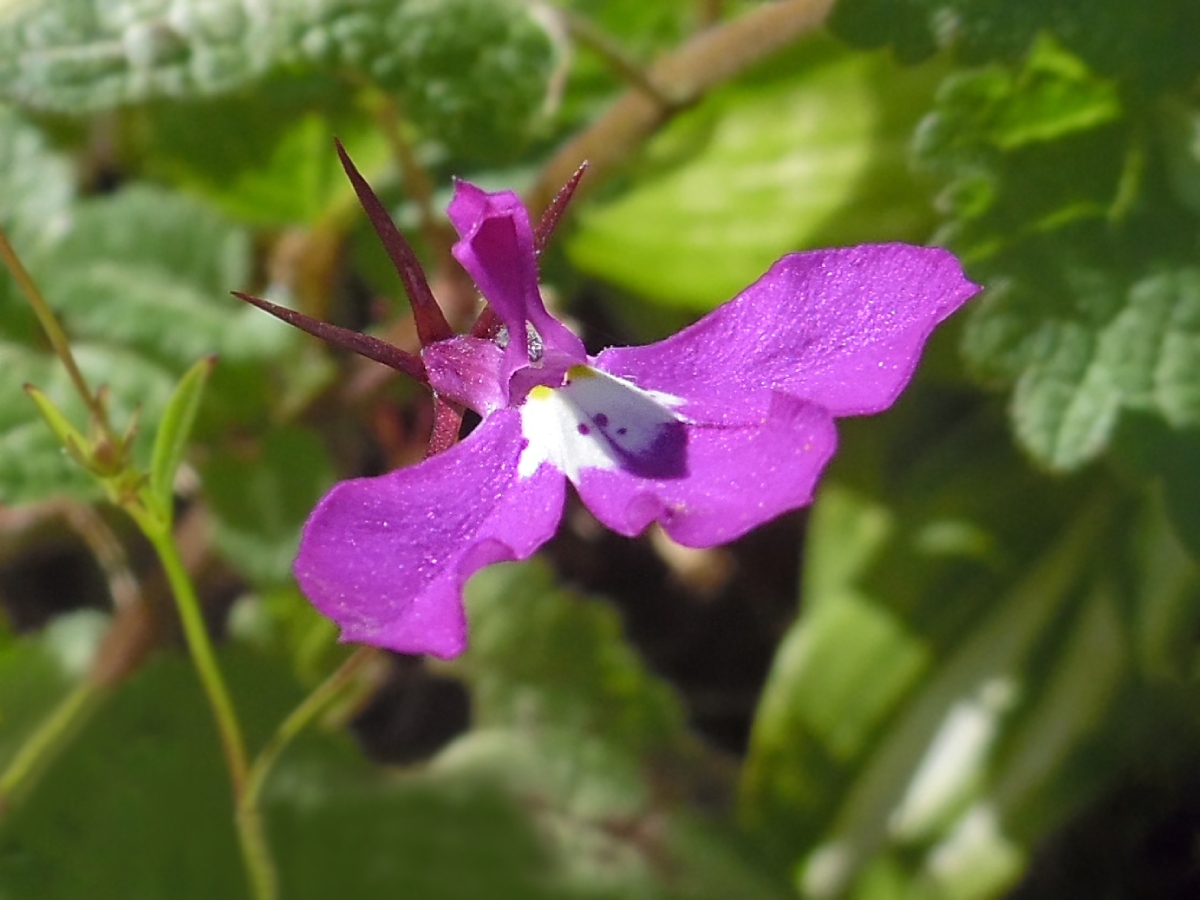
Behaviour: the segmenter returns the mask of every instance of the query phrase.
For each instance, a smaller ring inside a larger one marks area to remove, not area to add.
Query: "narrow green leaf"
[[[215,357],[208,357],[196,363],[181,379],[165,408],[156,433],[152,456],[149,488],[151,501],[163,521],[169,524],[172,518],[174,480],[193,427],[208,379],[217,361]]]
[[[1105,520],[1091,511],[1081,516],[1073,529],[997,604],[995,608],[919,687],[881,741],[872,746],[870,756],[844,795],[827,837],[802,861],[797,873],[798,886],[819,896],[835,896],[849,887],[889,839],[902,842],[920,839],[938,831],[971,795],[1024,682],[1024,666],[1056,613],[1072,600],[1072,588],[1084,570],[1087,556]],[[952,762],[945,761],[953,746]]]
[[[50,398],[35,386],[26,384],[25,391],[34,402],[43,418],[65,450],[81,464],[85,462],[84,454],[91,444],[71,423]]]

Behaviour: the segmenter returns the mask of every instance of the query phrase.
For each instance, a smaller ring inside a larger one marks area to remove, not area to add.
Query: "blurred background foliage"
[[[421,458],[431,413],[421,393],[235,302],[229,290],[254,290],[309,313],[415,347],[398,284],[331,150],[338,135],[420,251],[451,321],[469,323],[476,297],[450,263],[443,207],[454,175],[539,196],[580,135],[620,153],[598,165],[542,262],[547,294],[596,348],[657,338],[734,295],[784,252],[833,244],[903,239],[952,247],[987,291],[934,338],[915,384],[887,415],[841,423],[842,445],[813,507],[718,551],[684,552],[652,534],[631,542],[603,534],[576,504],[542,559],[483,572],[470,584],[471,651],[450,665],[378,655],[315,728],[284,756],[266,788],[266,812],[285,897],[785,897],[929,900],[1082,896],[1176,898],[1200,896],[1200,693],[1195,682],[1200,568],[1200,14],[1190,0],[838,0],[827,17],[822,2],[418,0],[10,0],[0,4],[0,222],[61,318],[87,378],[105,386],[119,427],[140,408],[139,458],[145,461],[174,385],[200,357],[219,356],[175,490],[179,536],[253,747],[346,656],[333,629],[299,595],[288,573],[301,522],[335,478],[377,473]],[[62,450],[20,387],[35,383],[84,430],[88,418],[12,279],[0,289],[0,771],[14,764],[46,718],[66,710],[72,725],[0,806],[0,899],[240,897],[245,892],[218,745],[148,549]],[[701,50],[713,35],[730,37],[718,65]]]

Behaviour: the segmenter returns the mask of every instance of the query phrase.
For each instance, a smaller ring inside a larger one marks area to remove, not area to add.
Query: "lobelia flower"
[[[502,325],[495,334],[454,335],[440,325],[424,344],[420,359],[435,398],[478,412],[481,422],[464,440],[412,467],[338,483],[318,505],[305,525],[294,569],[302,590],[318,609],[340,625],[343,640],[451,659],[465,650],[468,634],[461,592],[472,573],[490,563],[527,558],[554,535],[561,517],[568,480],[596,518],[620,535],[635,536],[655,521],[679,544],[703,548],[731,541],[782,513],[810,503],[817,479],[836,447],[835,417],[877,413],[890,405],[908,382],[931,329],[980,289],[966,279],[955,257],[943,250],[892,243],[790,254],[777,261],[756,283],[688,328],[659,343],[587,354],[580,339],[546,311],[539,291],[534,232],[526,210],[513,192],[490,193],[459,180],[448,213],[460,237],[453,250]],[[357,188],[366,186],[342,154]]]

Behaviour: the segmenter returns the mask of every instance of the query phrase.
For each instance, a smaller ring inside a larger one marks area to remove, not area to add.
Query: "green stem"
[[[536,220],[584,160],[591,164],[584,191],[600,183],[607,174],[626,162],[658,127],[708,92],[822,25],[834,0],[781,0],[773,3],[759,4],[744,14],[706,29],[644,71],[644,81],[654,86],[651,94],[640,84],[631,88],[605,112],[564,144],[540,170],[537,180],[524,195],[527,207]]]
[[[52,310],[13,248],[4,230],[0,227],[0,256],[29,302],[55,353],[63,363],[73,384],[91,413],[109,438],[115,438],[108,421],[105,409],[92,392],[77,365],[70,348],[68,339]]]
[[[59,750],[68,743],[105,692],[101,685],[85,679],[62,699],[52,713],[43,720],[20,748],[0,777],[0,818],[4,817],[31,787],[38,773],[42,772]]]
[[[203,688],[214,716],[230,775],[236,807],[235,821],[241,850],[255,900],[274,900],[278,895],[277,877],[256,796],[248,792],[249,767],[245,743],[231,698],[217,662],[194,588],[181,559],[171,531],[141,509],[130,504],[126,508],[135,519],[154,547],[172,588],[186,641]]]
[[[341,692],[366,663],[375,656],[376,651],[369,647],[359,647],[320,685],[301,702],[280,725],[258,755],[250,771],[246,792],[247,802],[257,804],[266,780],[281,754],[296,736],[304,730]]]

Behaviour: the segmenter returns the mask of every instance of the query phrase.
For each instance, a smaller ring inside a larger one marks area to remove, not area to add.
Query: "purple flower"
[[[527,212],[513,192],[488,193],[459,181],[448,213],[461,238],[452,248],[503,325],[494,336],[450,335],[426,342],[420,358],[435,397],[476,411],[483,420],[465,440],[411,468],[338,483],[320,503],[305,526],[294,573],[314,605],[340,625],[343,639],[451,659],[465,649],[468,634],[461,593],[470,575],[489,563],[528,558],[556,532],[569,480],[597,519],[620,534],[633,536],[655,521],[678,543],[701,548],[730,541],[778,515],[811,502],[817,478],[836,448],[835,417],[874,413],[889,407],[910,378],[931,329],[978,291],[949,252],[898,243],[788,254],[742,294],[664,342],[588,355],[579,339],[546,311],[539,290],[534,235]]]

